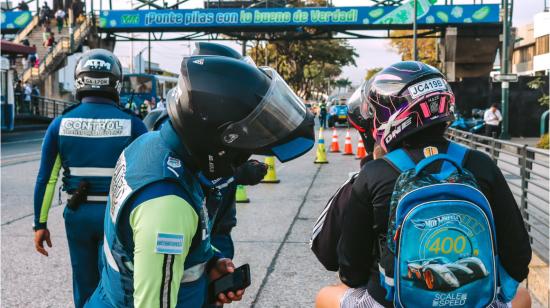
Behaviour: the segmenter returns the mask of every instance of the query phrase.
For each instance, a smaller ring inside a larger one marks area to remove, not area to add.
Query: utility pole
[[[148,69],[150,75],[151,73],[151,33],[149,30],[148,35]],[[150,11],[151,7],[149,4],[149,9]]]
[[[509,19],[509,10],[508,0],[503,0],[503,32],[502,47],[501,70],[501,74],[505,75],[509,73],[508,65],[509,63],[509,34],[510,30]],[[502,96],[501,94],[502,123],[500,139],[506,140],[510,139],[509,132],[509,81],[502,81],[501,86]]]
[[[414,9],[413,18],[413,60],[416,61],[418,60],[417,41],[417,0],[414,0],[414,6],[413,11]]]

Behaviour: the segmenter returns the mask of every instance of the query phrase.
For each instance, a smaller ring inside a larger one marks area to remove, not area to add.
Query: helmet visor
[[[254,66],[257,66],[253,59],[249,56],[245,56],[242,58],[242,62],[243,60],[244,62]]]
[[[294,93],[279,74],[273,69],[266,67],[261,68],[271,79],[271,83],[269,88],[259,105],[255,108],[253,112],[240,121],[229,125],[222,134],[222,142],[229,147],[248,150],[252,150],[267,146],[280,140],[292,133],[304,120],[306,116],[306,108],[299,97]]]

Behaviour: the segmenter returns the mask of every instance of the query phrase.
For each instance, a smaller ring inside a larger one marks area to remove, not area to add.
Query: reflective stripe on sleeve
[[[61,159],[58,153],[48,181],[46,187],[40,211],[39,222],[42,223],[46,223],[48,218],[48,214],[50,209],[54,194],[59,172],[61,168]]]
[[[174,262],[175,255],[168,254],[164,255],[163,270],[162,278],[161,282],[160,299],[160,308],[170,308],[171,284],[173,275],[172,274],[172,269]]]

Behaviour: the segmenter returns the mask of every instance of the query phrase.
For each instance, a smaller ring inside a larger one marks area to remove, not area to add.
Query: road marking
[[[38,160],[40,159],[41,151],[37,151],[35,152],[23,153],[19,154],[9,155],[2,158],[0,162],[1,167],[9,166],[12,165],[20,163]]]
[[[33,139],[21,140],[16,141],[12,141],[2,142],[1,144],[2,146],[6,145],[17,144],[26,143],[30,143],[38,141],[41,141],[45,138],[37,138]]]

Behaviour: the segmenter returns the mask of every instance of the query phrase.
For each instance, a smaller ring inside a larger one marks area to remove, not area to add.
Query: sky
[[[342,78],[350,78],[354,85],[359,84],[364,77],[368,68],[383,67],[400,60],[400,56],[389,47],[389,41],[382,39],[355,39],[349,41],[359,56],[356,59],[357,67],[349,66],[343,68]],[[186,41],[176,42],[151,42],[152,48],[151,61],[159,63],[162,69],[177,73],[183,56],[189,54],[195,43]],[[516,0],[513,15],[513,26],[519,26],[531,23],[534,15],[544,10],[544,0]],[[130,42],[117,42],[115,49],[115,53],[123,63],[129,63],[132,48]],[[334,6],[358,6],[373,5],[369,0],[333,0]],[[137,0],[113,0],[113,9],[132,9],[132,3],[136,4]],[[188,9],[203,8],[203,0],[191,0],[179,7]],[[147,42],[133,42],[133,49],[134,55],[147,47]],[[240,51],[242,47],[234,42],[218,41],[218,43],[225,44]],[[455,0],[454,4],[471,4],[473,0]],[[364,31],[371,35],[384,35],[379,31]],[[96,9],[100,9],[100,0],[93,0]],[[485,0],[484,3],[500,3],[500,0]],[[142,54],[147,60],[147,49]],[[107,6],[108,0],[103,0],[104,5]],[[176,0],[166,0],[170,4]],[[47,0],[50,4],[53,0]],[[91,0],[85,0],[89,4]],[[443,0],[438,1],[444,4]]]

